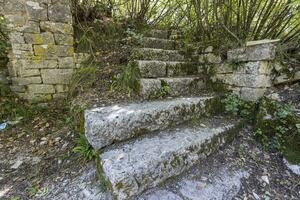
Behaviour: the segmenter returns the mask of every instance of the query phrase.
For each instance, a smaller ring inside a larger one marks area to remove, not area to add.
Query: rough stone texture
[[[151,30],[145,34],[147,37],[159,38],[164,39],[168,39],[169,35],[168,31],[164,30],[161,30],[153,29]]]
[[[156,48],[168,50],[174,50],[176,47],[176,42],[175,40],[163,39],[147,37],[145,37],[142,42],[142,46],[146,48]]]
[[[201,78],[195,77],[189,77],[185,78],[168,78],[146,79],[141,79],[140,82],[141,89],[140,94],[145,98],[151,97],[151,95],[159,94],[160,93],[163,86],[168,86],[168,95],[173,97],[178,96],[188,95],[193,92],[198,92],[202,89],[203,89],[205,85],[203,80]]]
[[[275,59],[276,51],[276,42],[272,41],[267,41],[259,42],[259,41],[255,43],[254,42],[250,42],[245,48],[241,48],[228,51],[227,58],[228,56],[228,61],[240,62],[255,61],[267,60],[268,61],[273,60]]]
[[[70,2],[61,0],[54,1],[44,0],[39,1],[35,0],[6,0],[1,5],[3,15],[6,20],[9,33],[9,40],[11,47],[8,53],[9,61],[8,67],[9,75],[12,80],[12,90],[18,95],[23,98],[36,101],[50,100],[56,96],[55,84],[67,84],[75,66],[73,39],[72,14],[71,13]],[[60,96],[64,92],[59,92]],[[60,68],[69,68],[67,70]]]
[[[194,116],[200,116],[206,113],[206,108],[213,98],[214,97],[203,97],[201,98],[180,98],[172,100],[164,101],[148,102],[139,104],[119,105],[88,110],[85,113],[85,129],[87,138],[94,148],[99,149],[104,147],[117,141],[122,141],[133,137],[138,134],[144,134],[151,131],[160,130],[164,129],[173,124],[179,124],[191,119]]]
[[[272,86],[272,71],[275,66],[273,61],[275,58],[276,44],[277,40],[265,40],[261,41],[256,41],[248,42],[245,48],[241,49],[235,49],[228,52],[228,61],[220,64],[217,67],[217,73],[213,79],[221,81],[225,86],[243,99],[251,101],[255,101],[264,96],[265,92]]]
[[[182,127],[163,131],[152,136],[142,138],[106,151],[100,155],[102,162],[103,170],[107,178],[111,182],[114,194],[120,199],[128,199],[133,196],[138,195],[146,189],[156,186],[165,180],[180,174],[196,164],[200,158],[204,158],[213,152],[220,146],[225,144],[227,138],[230,138],[231,134],[238,123],[226,123],[221,120],[213,123],[207,122],[203,122],[203,127],[186,127]]]
[[[202,64],[204,63],[217,64],[218,64],[222,62],[222,61],[221,57],[212,53],[207,53],[209,54],[204,54],[199,56],[199,63],[203,63]]]
[[[148,78],[165,77],[167,74],[167,66],[166,62],[158,61],[136,61],[136,63],[138,67],[140,70],[141,76],[144,78]]]
[[[297,71],[294,75],[294,76],[289,77],[289,76],[285,74],[281,74],[281,75],[275,78],[274,83],[275,84],[283,84],[292,82],[297,81],[299,81],[300,79],[300,71]]]
[[[179,53],[179,51],[175,50],[165,50],[161,49],[143,48],[138,48],[133,50],[132,55],[133,58],[139,60],[149,60],[168,61],[184,61],[184,56]]]

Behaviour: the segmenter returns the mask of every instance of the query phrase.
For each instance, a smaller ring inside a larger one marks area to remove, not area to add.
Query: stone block
[[[261,43],[257,42],[257,44],[253,45],[249,45],[243,48],[234,49],[229,51],[228,50],[227,58],[228,56],[228,61],[240,62],[253,61],[260,61],[265,60],[270,61],[275,59],[276,51],[276,47],[275,42],[271,41],[269,42],[263,42]]]
[[[65,93],[69,91],[69,89],[68,85],[55,85],[56,94],[57,93]]]
[[[51,45],[34,45],[34,52],[36,56],[40,56],[44,58],[50,58],[65,57],[69,57],[73,56],[74,52],[74,50],[73,46],[69,46],[55,45],[49,44]]]
[[[37,84],[31,84],[33,85],[28,85],[28,90],[30,93],[39,94],[51,94],[55,93],[55,90],[53,85]]]
[[[31,44],[35,44],[39,45],[44,44],[54,44],[54,39],[53,34],[48,32],[44,32],[44,33],[35,34],[25,33],[24,35],[26,43]]]
[[[249,88],[243,87],[242,89],[241,87],[240,94],[240,98],[247,101],[256,101],[263,97],[267,89],[265,88]]]
[[[74,69],[42,69],[41,71],[42,79],[44,84],[69,84],[69,83],[74,71],[72,70]]]
[[[41,30],[50,32],[55,33],[65,34],[69,35],[73,35],[73,28],[71,24],[60,23],[56,22],[45,21],[40,23]]]
[[[26,15],[22,14],[11,14],[9,15],[5,15],[5,19],[7,24],[7,28],[10,29],[15,29],[13,28],[18,27],[25,26],[27,21]]]
[[[283,74],[275,78],[274,83],[275,84],[282,84],[291,82],[298,81],[300,80],[300,71],[299,71],[294,74],[295,75],[290,77],[285,74]]]
[[[35,84],[42,83],[41,77],[28,77],[24,78],[18,77],[13,77],[12,80],[13,85],[24,85]]]
[[[72,18],[70,6],[69,4],[64,3],[57,1],[48,6],[48,16],[50,21],[66,23],[72,24]]]
[[[14,30],[25,33],[40,33],[40,31],[39,22],[32,21],[28,21],[24,26],[14,28]]]
[[[14,32],[10,32],[8,35],[9,39],[11,44],[15,43],[16,44],[24,44],[25,42],[23,34],[19,32],[13,31]]]
[[[21,85],[11,85],[10,87],[11,91],[18,93],[22,93],[25,92],[26,89],[25,86]]]
[[[21,1],[19,0],[4,0],[3,3],[3,13],[4,15],[11,14],[17,14],[24,13],[26,12],[26,8],[24,4],[19,2]]]
[[[54,34],[55,42],[58,45],[72,45],[74,44],[74,40],[73,36],[64,34],[56,34],[58,33]]]
[[[73,57],[64,57],[66,58],[61,58],[57,61],[59,61],[59,68],[75,68],[75,64],[74,59]]]
[[[30,20],[37,21],[44,21],[48,20],[48,18],[47,5],[43,4],[43,2],[35,1],[26,1],[25,3],[27,12]]]
[[[32,59],[34,60],[24,60],[24,65],[26,69],[49,69],[56,68],[58,67],[58,63],[57,60],[36,60]]]
[[[257,75],[261,74],[270,75],[273,69],[273,65],[268,61],[257,61],[253,62],[243,62],[235,64],[236,63],[222,63],[217,69],[217,73],[221,73],[221,74],[225,73],[244,74],[255,74]]]
[[[40,71],[37,69],[19,69],[19,73],[20,77],[27,77],[38,76],[40,75]]]

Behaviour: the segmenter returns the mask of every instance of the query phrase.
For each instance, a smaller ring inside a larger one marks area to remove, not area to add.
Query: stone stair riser
[[[183,55],[180,54],[179,51],[173,50],[152,49],[150,49],[152,48],[137,48],[132,50],[131,59],[134,60],[148,60],[167,61],[183,61],[185,60]]]

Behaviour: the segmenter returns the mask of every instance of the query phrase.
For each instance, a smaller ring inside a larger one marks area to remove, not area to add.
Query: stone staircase
[[[143,38],[142,47],[133,49],[132,56],[135,66],[137,66],[140,71],[141,76],[140,85],[140,94],[146,99],[153,94],[159,93],[163,86],[168,86],[169,90],[168,92],[169,96],[185,96],[191,94],[199,94],[199,91],[205,87],[204,80],[201,76],[201,69],[196,63],[192,63],[185,58],[178,50],[179,45],[178,41],[170,39],[168,31],[164,31],[152,30]]]
[[[168,32],[155,30],[148,34],[149,38],[146,38],[145,47],[135,50],[141,56],[136,61],[142,76],[141,82],[143,95],[148,95],[162,86],[162,82],[166,82],[170,88],[169,96],[175,96],[164,100],[118,105],[90,109],[85,111],[85,122],[86,136],[91,145],[100,151],[102,170],[112,190],[114,196],[118,199],[136,199],[142,192],[184,172],[196,164],[201,159],[205,158],[232,139],[240,126],[240,121],[233,119],[229,119],[223,116],[214,116],[218,108],[219,98],[213,94],[200,94],[193,96],[189,87],[195,87],[200,92],[204,85],[196,64],[186,62],[183,56],[175,49],[176,42],[168,39]],[[162,49],[154,49],[148,47],[158,47]]]

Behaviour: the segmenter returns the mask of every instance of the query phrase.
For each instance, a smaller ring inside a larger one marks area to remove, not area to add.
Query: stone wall
[[[0,0],[0,12],[4,15],[9,33],[9,42],[11,45],[8,56],[9,58],[8,69],[10,78],[12,83],[11,90],[24,99],[41,101],[61,97],[67,92],[69,80],[73,73],[75,66],[74,59],[73,36],[72,18],[70,4],[69,0]]]
[[[253,101],[257,100],[263,96],[269,87],[270,88],[273,84],[272,71],[274,67],[274,61],[276,54],[276,43],[279,40],[263,40],[259,41],[248,42],[244,48],[235,49],[228,51],[227,59],[226,62],[222,62],[216,66],[217,71],[214,79],[222,82],[227,88],[231,90],[240,97],[245,100]]]

